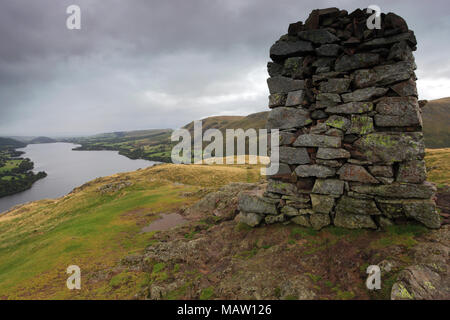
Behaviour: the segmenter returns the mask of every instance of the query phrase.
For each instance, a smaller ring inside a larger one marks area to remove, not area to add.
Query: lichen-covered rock
[[[341,227],[351,229],[360,229],[364,228],[373,229],[377,229],[377,225],[375,223],[369,215],[363,215],[345,214],[341,212],[337,212],[334,221],[334,226]]]
[[[286,219],[284,215],[282,214],[278,215],[269,215],[264,218],[264,219],[267,224],[282,223],[282,222],[286,221]]]
[[[338,196],[343,194],[344,188],[344,181],[343,181],[336,179],[317,179],[314,185],[312,192],[318,194],[330,195],[334,195]]]
[[[296,147],[325,147],[340,148],[341,146],[341,139],[337,137],[309,134],[303,134],[305,135],[300,135],[296,140],[293,145]]]
[[[316,53],[320,56],[327,56],[329,57],[338,56],[341,50],[342,49],[340,45],[334,44],[324,44],[319,47],[315,49]]]
[[[286,107],[290,107],[300,105],[306,104],[306,95],[304,90],[296,90],[298,91],[293,91],[288,93],[287,98],[285,104]]]
[[[429,228],[438,229],[441,225],[440,216],[437,212],[435,203],[431,200],[406,200],[403,202],[403,206],[405,214],[408,218],[412,218],[422,223]]]
[[[358,70],[354,72],[354,83],[356,88],[363,88],[377,86],[383,86],[406,80],[413,76],[414,72],[415,65],[409,62],[402,61],[391,65],[384,65],[376,67],[372,69],[366,69]]]
[[[350,126],[351,123],[350,120],[345,117],[336,115],[333,115],[325,122],[327,126],[339,129],[345,132]]]
[[[330,216],[327,214],[322,214],[314,213],[316,214],[311,214],[309,220],[310,218],[310,223],[313,229],[318,230],[319,230],[325,227],[326,226],[330,225],[331,221]]]
[[[260,214],[255,213],[241,212],[239,215],[239,221],[242,223],[246,224],[251,227],[255,227],[259,225],[264,218],[264,216]]]
[[[276,107],[283,106],[285,105],[287,96],[286,94],[271,94],[269,97],[269,107],[272,108]]]
[[[314,49],[311,43],[306,41],[299,40],[297,41],[277,41],[270,49],[270,56],[274,61],[281,60],[289,57],[305,55],[309,53],[314,52]]]
[[[286,195],[297,195],[298,191],[296,185],[294,184],[281,181],[272,179],[268,179],[267,191],[272,193]]]
[[[325,111],[328,113],[337,114],[358,114],[365,113],[369,112],[373,110],[373,103],[369,102],[352,102],[344,104],[335,106],[328,107]]]
[[[400,96],[403,97],[408,96],[412,96],[416,97],[418,96],[416,84],[412,77],[409,80],[398,83],[391,86],[391,89],[395,92]]]
[[[381,213],[376,205],[374,200],[370,199],[359,199],[353,198],[346,196],[342,196],[338,202],[336,208],[336,213],[350,214],[359,215],[380,215]]]
[[[401,183],[395,182],[389,185],[356,185],[351,187],[351,190],[363,194],[375,195],[376,196],[388,198],[399,198],[408,199],[412,198],[425,199],[430,199],[436,191],[436,188],[432,185],[428,183],[419,184],[415,184]]]
[[[423,134],[418,132],[409,133],[391,132],[380,132],[368,134],[362,137],[354,143],[355,149],[364,156],[367,160],[375,163],[380,162],[388,163],[399,162],[418,159],[423,159],[425,153],[425,149],[423,141]]]
[[[283,75],[291,77],[299,73],[303,67],[304,58],[302,57],[293,57],[285,60],[283,71]]]
[[[279,158],[281,162],[289,164],[306,164],[310,163],[310,158],[308,153],[305,148],[282,147],[279,147]]]
[[[302,165],[298,166],[295,170],[296,175],[300,177],[315,177],[322,178],[331,177],[335,175],[335,170],[332,168],[328,168],[328,167],[315,164],[311,165]]]
[[[374,131],[373,119],[371,117],[367,116],[352,115],[351,120],[350,126],[347,131],[346,133],[349,134],[353,134],[364,135],[370,133]]]
[[[275,204],[264,200],[261,196],[250,193],[244,192],[239,195],[238,202],[238,208],[240,211],[257,213],[262,214],[278,214]]]
[[[317,213],[327,214],[331,212],[334,206],[335,201],[334,197],[324,195],[312,194],[311,195],[312,210]]]
[[[294,217],[299,215],[299,210],[296,208],[289,206],[285,205],[281,210],[281,213],[289,217]]]
[[[423,183],[426,179],[426,168],[424,160],[416,160],[400,163],[398,173],[395,181],[401,182],[414,183]]]
[[[377,103],[376,110],[378,113],[375,117],[375,122],[377,126],[386,127],[413,126],[422,126],[422,121],[417,98],[413,97],[386,97]]]
[[[377,177],[385,177],[389,178],[393,177],[393,170],[392,166],[374,165],[376,166],[369,166],[369,170],[371,173],[373,175]]]
[[[383,47],[387,47],[395,43],[402,41],[406,41],[410,47],[414,47],[417,43],[414,33],[415,32],[409,31],[404,33],[395,35],[388,37],[376,38],[362,43],[360,47],[362,49],[371,49]]]
[[[380,182],[372,176],[363,166],[346,163],[339,169],[337,173],[338,173],[341,180],[376,184]]]
[[[300,215],[291,219],[292,222],[299,225],[306,227],[312,227],[308,216],[306,215]]]
[[[309,112],[300,108],[280,107],[270,110],[267,120],[267,125],[268,129],[278,128],[281,129],[287,129],[298,128],[302,127],[311,123],[312,121],[309,116]]]

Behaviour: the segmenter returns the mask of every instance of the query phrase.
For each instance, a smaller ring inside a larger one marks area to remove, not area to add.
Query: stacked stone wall
[[[400,16],[390,13],[381,15],[381,29],[368,30],[366,22],[370,15],[359,9],[351,13],[335,8],[312,11],[305,23],[299,22],[289,25],[288,34],[282,36],[270,49],[268,68],[269,108],[268,129],[280,129],[280,168],[276,175],[269,177],[267,189],[263,196],[244,192],[239,201],[241,220],[253,226],[288,221],[317,229],[331,224],[347,228],[366,228],[375,229],[389,225],[416,220],[430,228],[438,228],[441,222],[433,201],[434,187],[426,182],[425,153],[422,130],[421,107],[417,94],[414,55],[417,43],[414,34]]]

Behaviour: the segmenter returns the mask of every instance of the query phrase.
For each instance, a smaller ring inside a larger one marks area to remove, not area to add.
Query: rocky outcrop
[[[270,91],[269,104],[268,129],[280,129],[280,172],[269,179],[265,194],[243,194],[238,202],[242,221],[252,226],[288,221],[317,229],[330,224],[348,228],[364,228],[377,229],[400,221],[413,220],[430,228],[439,228],[441,223],[433,199],[435,188],[426,182],[425,149],[423,141],[421,111],[416,86],[414,52],[417,44],[414,34],[401,17],[392,13],[381,15],[381,29],[368,30],[366,23],[369,14],[359,8],[352,13],[334,8],[313,11],[305,22],[290,24],[288,34],[282,36],[269,50],[272,61],[268,63],[269,78],[267,82]]]

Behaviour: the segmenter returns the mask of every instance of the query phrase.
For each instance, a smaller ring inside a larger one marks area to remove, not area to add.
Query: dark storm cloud
[[[449,5],[446,1],[433,1],[433,5],[420,1],[379,1],[372,3],[362,1],[228,0],[170,0],[166,1],[130,0],[61,0],[0,0],[0,134],[68,134],[146,128],[178,127],[194,119],[220,114],[246,114],[266,109],[268,92],[265,83],[269,47],[281,34],[285,33],[289,22],[304,20],[312,9],[334,6],[351,11],[356,8],[376,4],[385,12],[393,11],[403,16],[416,33],[419,43],[419,49],[416,54],[420,92],[424,98],[437,98],[448,94],[450,79],[450,65],[448,57]],[[80,5],[82,12],[82,31],[72,31],[65,27],[66,7],[72,4]]]

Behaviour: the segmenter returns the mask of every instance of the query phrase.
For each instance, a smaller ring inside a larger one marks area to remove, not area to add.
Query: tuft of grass
[[[214,289],[213,287],[209,287],[202,290],[199,299],[202,300],[208,300],[212,298],[214,294]]]

